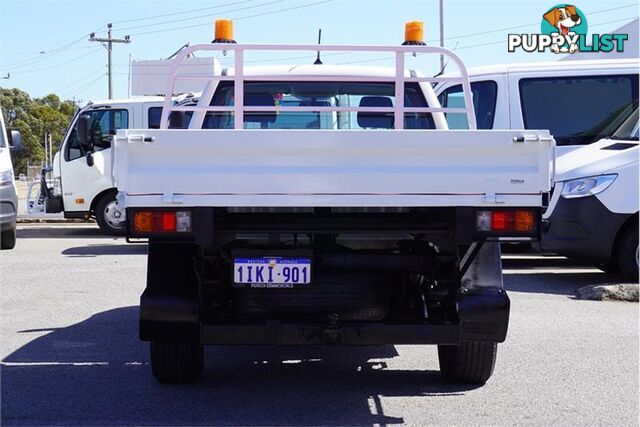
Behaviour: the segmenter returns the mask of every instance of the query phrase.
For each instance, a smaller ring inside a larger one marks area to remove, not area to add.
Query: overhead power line
[[[461,50],[478,47],[502,43],[505,43],[505,40],[499,40],[491,42],[471,45],[461,46],[455,50]],[[590,27],[594,27],[608,24],[631,20],[638,17],[625,17],[627,18],[622,18],[614,20],[598,23],[589,25]]]
[[[12,71],[25,67],[52,57],[67,50],[72,46],[84,40],[91,33],[87,33],[69,43],[63,45],[57,48],[47,51],[43,50],[44,54],[41,54],[36,57],[23,60],[9,64],[3,65],[0,67],[4,69],[9,69]],[[101,26],[96,29],[92,32],[98,31],[105,26]]]
[[[154,19],[161,18],[169,16],[183,15],[198,12],[205,10],[213,10],[228,6],[232,6],[238,4],[244,4],[256,1],[258,0],[242,0],[240,1],[236,1],[219,5],[189,10],[158,15],[141,17],[123,20],[113,22],[114,24],[118,24],[131,22],[135,22]]]
[[[465,34],[460,35],[456,36],[448,37],[444,40],[457,40],[465,38],[473,37],[495,33],[500,32],[515,30],[519,30],[523,28],[540,25],[540,20],[539,22],[518,25],[516,26],[508,27],[485,31]],[[589,13],[589,17],[590,16],[607,12],[627,8],[634,7],[638,7],[640,4],[639,2],[628,4],[613,8],[602,9],[594,11]],[[429,43],[434,43],[439,40],[428,40]]]
[[[59,97],[63,98],[67,98],[71,95],[77,94],[81,94],[88,89],[106,77],[104,74],[99,76],[85,85],[67,92],[63,95]]]
[[[325,1],[320,1],[292,7],[266,12],[259,13],[240,17],[234,18],[234,20],[242,20],[247,19],[279,13],[285,12],[293,10],[301,9],[318,5],[332,2],[334,0],[323,0]]]
[[[48,52],[43,54],[41,54],[36,57],[27,59],[4,65],[3,68],[22,67],[27,66],[45,59],[50,57],[57,53],[62,51],[75,44],[79,42],[85,38],[85,35],[69,43]]]
[[[283,13],[288,11],[305,8],[327,3],[334,1],[332,0],[322,0],[324,1],[319,1],[291,7],[273,10],[255,14],[231,18],[235,21],[257,17],[270,15],[279,13]],[[140,36],[157,33],[177,31],[181,30],[184,31],[186,27],[184,26],[179,26],[159,30],[155,30],[143,32],[133,33],[130,36]],[[193,28],[213,25],[209,20],[207,22],[192,24],[187,27],[189,28]]]
[[[184,22],[211,16],[211,14],[209,13],[204,15],[199,15],[191,17],[162,21],[158,22],[127,27],[119,28],[118,31],[127,31],[133,29],[152,27],[180,22]],[[253,5],[247,6],[231,9],[219,11],[220,14],[235,12],[249,9],[253,9],[274,4],[283,2],[288,0],[272,0],[267,2]],[[209,26],[212,22],[208,22]]]
[[[63,92],[69,88],[70,88],[84,82],[91,77],[95,76],[95,74],[101,71],[104,72],[104,71],[106,67],[105,65],[101,65],[100,67],[82,77],[82,78],[76,80],[70,84],[67,85],[60,88],[57,92]]]
[[[38,52],[33,51],[29,52],[0,52],[0,56],[21,56],[28,55],[32,56],[36,55],[37,58],[40,55],[45,55],[43,54],[50,53],[43,50]],[[66,51],[69,51],[84,50],[92,48],[91,46],[77,46],[79,47],[75,47],[66,49]]]
[[[44,67],[22,71],[22,70],[15,71],[16,74],[26,74],[33,73],[41,71],[48,70],[62,66],[76,61],[91,55],[101,50],[99,48],[94,50],[66,61]]]

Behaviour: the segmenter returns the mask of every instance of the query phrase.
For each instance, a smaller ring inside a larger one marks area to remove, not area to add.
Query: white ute
[[[114,143],[114,173],[119,203],[127,212],[127,239],[148,239],[148,274],[140,310],[140,339],[151,342],[152,373],[160,382],[186,382],[198,379],[203,367],[203,344],[358,344],[437,344],[442,375],[453,382],[484,383],[493,373],[497,344],[506,338],[510,303],[502,284],[499,245],[500,239],[538,239],[543,195],[551,189],[554,141],[546,130],[448,131],[443,112],[465,113],[473,129],[475,123],[466,68],[458,56],[447,49],[419,45],[385,46],[246,45],[227,42],[192,46],[178,53],[165,93],[183,76],[175,71],[182,60],[194,52],[224,52],[236,65],[220,74],[201,75],[204,87],[197,106],[174,106],[166,96],[160,130],[137,129],[119,130]],[[395,57],[396,67],[384,68],[323,65],[245,67],[244,58],[251,52],[371,52]],[[441,109],[430,84],[443,79],[427,77],[404,66],[415,52],[418,60],[445,55],[459,68],[467,102],[464,108]],[[167,118],[177,112],[194,114],[186,124],[174,116],[173,125],[189,129],[172,129]]]

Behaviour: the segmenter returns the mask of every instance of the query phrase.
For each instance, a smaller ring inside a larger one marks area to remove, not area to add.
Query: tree
[[[32,99],[27,93],[16,88],[8,89],[0,88],[0,105],[8,128],[16,128],[21,132],[25,150],[15,155],[14,162],[15,174],[26,173],[27,162],[41,162],[45,159],[44,142],[45,133],[52,133],[53,150],[56,151],[65,134],[67,128],[74,114],[74,105],[70,100],[62,101],[56,94],[50,94],[40,98]],[[10,110],[16,113],[10,115]]]

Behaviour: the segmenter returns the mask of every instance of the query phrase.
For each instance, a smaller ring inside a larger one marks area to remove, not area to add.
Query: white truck
[[[113,170],[120,208],[126,209],[128,241],[148,241],[147,283],[140,302],[140,339],[150,342],[152,372],[158,381],[172,383],[196,381],[203,372],[203,344],[360,345],[405,344],[437,344],[442,374],[451,381],[482,384],[492,375],[498,343],[506,339],[510,303],[502,282],[499,241],[506,239],[527,240],[539,238],[542,201],[552,182],[554,140],[546,130],[448,131],[444,112],[464,112],[473,130],[475,122],[466,67],[455,53],[443,48],[422,46],[261,45],[216,43],[192,46],[177,54],[165,93],[182,77],[176,68],[191,52],[222,52],[233,57],[234,67],[200,77],[205,87],[196,106],[175,106],[165,97],[160,129],[120,129],[115,137]],[[249,52],[371,52],[394,56],[397,66],[388,68],[318,65],[244,67],[244,59]],[[406,68],[405,62],[443,54],[459,67],[466,107],[441,109],[430,83],[443,81]],[[87,121],[82,119],[79,133],[84,144],[90,144]],[[193,114],[187,125],[178,118],[180,114]],[[169,113],[178,116],[169,124]]]
[[[66,218],[88,219],[95,218],[101,230],[109,235],[123,235],[125,230],[125,211],[118,208],[115,198],[117,192],[112,177],[112,140],[118,129],[133,128],[159,128],[163,97],[146,96],[130,99],[90,102],[76,113],[72,121],[58,152],[54,156],[52,167],[44,170],[38,184],[39,191],[34,191],[30,188],[27,209],[30,213],[38,209],[47,213],[56,213],[63,212]],[[80,116],[86,116],[91,134],[91,141],[85,146],[80,145],[77,135],[77,123]],[[177,102],[190,102],[193,98],[193,94],[174,99]]]

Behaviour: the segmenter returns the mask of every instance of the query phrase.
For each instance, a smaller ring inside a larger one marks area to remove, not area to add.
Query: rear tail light
[[[144,234],[186,233],[191,231],[191,211],[178,211],[160,210],[156,211],[150,210],[133,211],[133,234],[139,235]]]
[[[479,232],[498,232],[513,233],[513,232],[526,234],[535,232],[537,228],[536,217],[533,211],[527,210],[484,210],[477,212],[476,223],[476,230]]]

